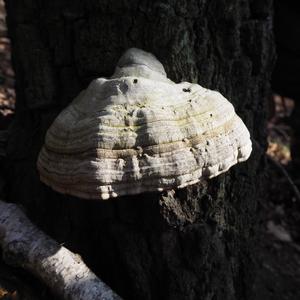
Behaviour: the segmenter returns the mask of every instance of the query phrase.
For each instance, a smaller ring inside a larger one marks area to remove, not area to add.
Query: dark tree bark
[[[117,1],[101,0],[53,0],[49,1],[15,0],[6,0],[9,33],[12,40],[13,62],[16,73],[17,107],[15,119],[10,131],[8,146],[7,176],[9,184],[7,191],[9,200],[22,204],[33,221],[53,237],[73,251],[80,253],[91,268],[118,293],[126,299],[240,299],[254,299],[251,295],[252,279],[254,275],[255,257],[253,246],[255,234],[257,201],[261,194],[263,173],[263,149],[265,145],[265,100],[269,93],[269,80],[273,62],[272,14],[272,0],[210,0],[121,0]],[[58,194],[41,183],[36,170],[37,155],[42,145],[46,131],[57,114],[95,77],[110,76],[121,53],[129,47],[137,47],[153,53],[163,63],[170,78],[175,81],[193,81],[209,88],[218,90],[230,100],[251,131],[254,144],[253,154],[247,163],[240,164],[224,175],[212,180],[170,193],[156,194],[149,193],[102,202],[94,202]]]

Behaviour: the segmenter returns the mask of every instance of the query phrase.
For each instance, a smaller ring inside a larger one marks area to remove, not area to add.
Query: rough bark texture
[[[18,199],[33,219],[49,234],[74,251],[81,254],[90,267],[124,299],[231,299],[254,299],[251,293],[254,259],[252,248],[256,218],[256,204],[260,193],[263,170],[262,152],[260,145],[264,147],[265,100],[269,91],[269,79],[273,62],[272,22],[270,14],[272,6],[272,0],[210,0],[161,0],[79,1],[55,0],[49,1],[7,0],[8,26],[12,42],[14,68],[16,72],[17,110],[14,123],[11,128],[7,151],[9,158],[7,165],[7,175],[9,179],[8,196],[11,200]],[[36,160],[46,131],[55,117],[90,80],[102,76],[110,76],[121,53],[129,47],[137,47],[153,53],[163,64],[171,79],[175,81],[187,80],[221,92],[232,102],[252,133],[255,146],[251,159],[216,179],[181,190],[164,194],[144,194],[103,202],[92,202],[58,194],[40,183],[36,169]]]

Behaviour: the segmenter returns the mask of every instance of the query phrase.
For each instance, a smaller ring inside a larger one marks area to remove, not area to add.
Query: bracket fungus
[[[167,78],[163,65],[151,54],[138,49],[133,48],[126,51],[120,59],[111,79],[99,78],[92,81],[86,90],[82,91],[67,108],[60,113],[46,134],[45,143],[40,153],[37,164],[41,180],[57,191],[83,198],[102,199],[151,191],[160,191],[176,188],[182,188],[198,182],[204,178],[211,178],[225,172],[232,166],[247,159],[250,155],[252,148],[249,131],[237,115],[232,104],[219,93],[187,82],[177,84]]]

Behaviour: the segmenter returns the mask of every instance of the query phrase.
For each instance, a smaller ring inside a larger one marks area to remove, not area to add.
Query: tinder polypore
[[[93,80],[86,90],[82,91],[67,108],[60,113],[46,134],[45,143],[40,153],[37,164],[41,180],[57,191],[83,198],[96,199],[107,199],[113,197],[179,188],[194,184],[205,178],[211,178],[223,173],[237,163],[247,160],[252,150],[249,132],[243,122],[237,115],[232,104],[219,93],[188,82],[176,84],[167,78],[163,65],[151,54],[134,48],[126,51],[119,61],[112,78],[100,78]]]

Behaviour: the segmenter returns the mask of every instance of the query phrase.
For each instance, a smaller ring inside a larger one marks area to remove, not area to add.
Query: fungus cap
[[[39,155],[37,164],[41,180],[56,191],[87,199],[107,199],[113,197],[179,188],[194,184],[205,178],[211,178],[227,171],[232,166],[249,158],[252,149],[250,135],[245,125],[237,115],[232,104],[219,93],[188,82],[176,84],[167,78],[163,66],[152,54],[134,48],[128,50],[120,59],[113,76],[109,79],[101,78],[93,80],[87,89],[79,94],[69,106],[60,113],[47,132],[44,145]]]

